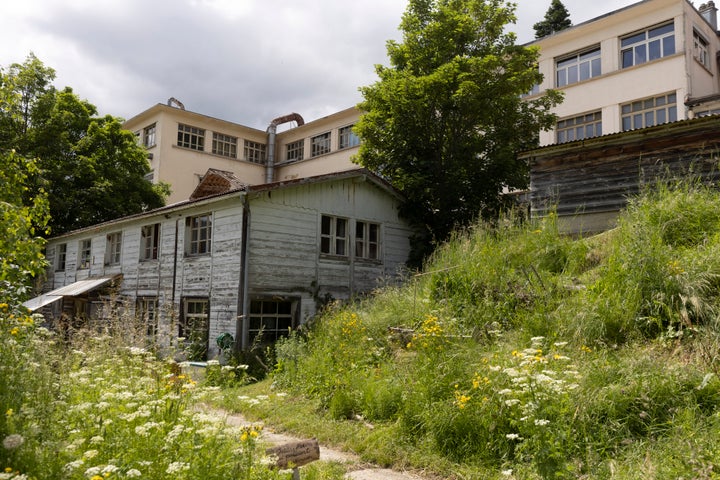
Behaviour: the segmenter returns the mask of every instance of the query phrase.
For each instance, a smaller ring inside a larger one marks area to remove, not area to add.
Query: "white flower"
[[[17,448],[21,446],[24,442],[24,438],[19,434],[11,434],[4,438],[2,443],[4,448],[8,450],[12,450]]]
[[[184,462],[174,462],[170,464],[166,470],[166,473],[171,474],[177,473],[186,470],[190,469],[190,465]]]
[[[510,440],[522,440],[522,439],[518,434],[514,433],[509,433],[511,434],[506,434],[506,438]]]
[[[74,470],[83,465],[83,460],[79,459],[81,460],[76,460],[72,462],[70,462],[64,465],[63,470],[69,472],[73,471]]]
[[[83,459],[89,459],[93,458],[99,454],[98,450],[89,450],[83,453]]]
[[[507,476],[511,476],[513,472],[512,469],[508,469],[506,470],[502,470],[501,473],[502,475]]]
[[[504,401],[505,405],[509,407],[516,405],[520,403],[520,400],[518,399],[509,399]]]
[[[96,466],[88,468],[85,472],[85,476],[89,478],[98,475],[102,472],[101,467],[97,466]]]
[[[105,474],[109,474],[117,472],[119,469],[120,468],[112,464],[108,464],[102,469],[102,473]]]
[[[498,391],[498,394],[501,395],[509,395],[513,393],[514,392],[510,389],[505,389]]]
[[[93,444],[99,444],[103,443],[104,439],[102,436],[95,436],[90,439],[90,443]]]
[[[143,476],[142,475],[142,474],[139,470],[135,469],[129,469],[125,474],[125,476],[130,478]]]
[[[550,421],[546,419],[536,419],[533,423],[537,426],[544,426],[550,423]]]
[[[216,366],[220,364],[220,362],[219,361],[215,359],[210,359],[212,360],[208,360],[206,363],[207,366]]]

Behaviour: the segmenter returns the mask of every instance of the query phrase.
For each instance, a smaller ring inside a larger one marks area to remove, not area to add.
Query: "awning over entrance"
[[[90,278],[73,283],[51,291],[29,300],[22,304],[31,311],[35,311],[56,301],[60,300],[64,297],[73,297],[83,294],[101,287],[111,282],[115,279],[120,277],[120,275],[111,275],[102,277]]]

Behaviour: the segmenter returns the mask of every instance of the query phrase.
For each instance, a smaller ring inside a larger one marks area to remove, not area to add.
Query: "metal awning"
[[[31,311],[35,311],[43,307],[61,299],[67,296],[71,297],[80,295],[96,289],[103,286],[120,277],[120,275],[112,275],[81,280],[59,288],[31,299],[22,304]]]

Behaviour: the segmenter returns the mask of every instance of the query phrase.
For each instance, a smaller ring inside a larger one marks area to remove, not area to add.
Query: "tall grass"
[[[720,383],[717,377],[720,255],[720,193],[701,184],[689,181],[676,184],[660,184],[632,201],[613,231],[592,238],[572,239],[559,234],[554,213],[538,222],[517,223],[504,219],[492,225],[481,224],[459,235],[437,251],[422,274],[410,279],[406,287],[381,291],[370,301],[335,306],[304,335],[296,335],[278,345],[275,384],[318,399],[330,415],[339,419],[355,418],[395,424],[403,438],[420,449],[429,449],[485,478],[637,478],[643,468],[646,478],[708,478],[720,468],[718,430]]]

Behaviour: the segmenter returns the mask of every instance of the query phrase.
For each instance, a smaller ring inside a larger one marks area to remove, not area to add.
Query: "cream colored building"
[[[361,112],[353,107],[307,123],[300,115],[293,113],[270,121],[266,130],[253,128],[186,110],[181,102],[171,97],[166,104],[158,104],[124,122],[124,128],[136,133],[139,142],[147,149],[154,182],[162,181],[171,185],[171,195],[166,202],[170,204],[187,200],[209,168],[231,172],[247,185],[258,185],[356,169],[358,165],[351,163],[351,156],[357,152],[360,139],[351,131]],[[285,129],[278,133],[278,126]]]
[[[720,42],[717,32],[717,9],[712,1],[695,8],[688,0],[644,0],[535,41],[529,44],[540,48],[539,68],[545,79],[527,98],[552,87],[564,93],[564,101],[554,109],[559,119],[555,130],[540,132],[540,145],[549,145],[641,128],[707,114],[720,112],[720,78],[717,61]]]

